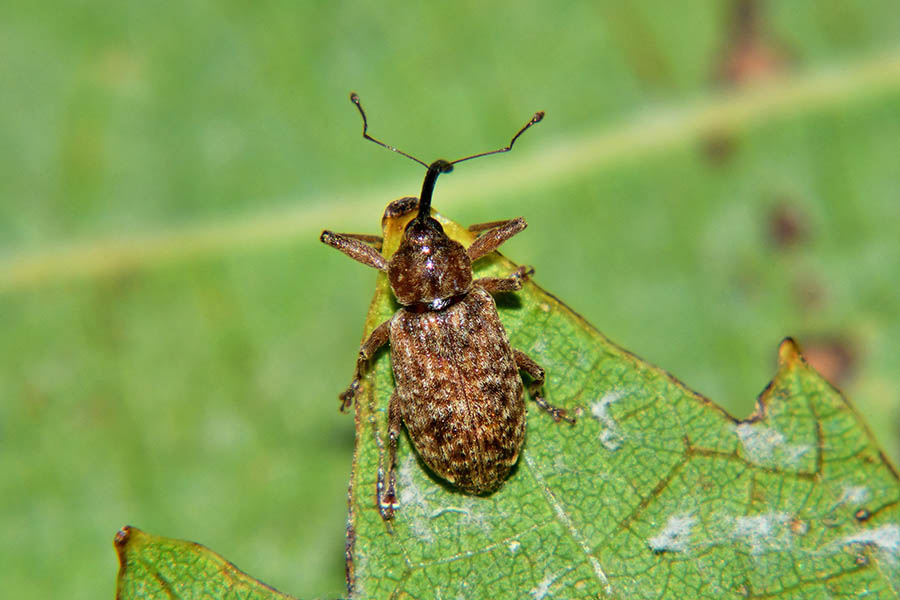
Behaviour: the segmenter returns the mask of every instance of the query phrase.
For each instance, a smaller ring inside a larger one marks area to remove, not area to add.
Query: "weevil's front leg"
[[[402,425],[399,400],[396,391],[392,394],[389,404],[388,411],[389,426],[388,433],[388,461],[387,474],[386,476],[383,467],[379,466],[377,485],[377,497],[378,507],[384,520],[392,519],[394,510],[399,507],[396,495],[395,480],[396,453]]]
[[[514,349],[513,352],[518,369],[525,371],[533,380],[529,386],[529,392],[536,403],[542,408],[552,415],[555,421],[565,420],[574,426],[575,418],[567,416],[566,410],[551,405],[545,401],[541,393],[545,378],[545,373],[544,369],[523,352]]]
[[[528,225],[522,216],[509,220],[478,224],[470,226],[469,230],[474,232],[485,231],[467,249],[468,256],[472,262],[490,253],[511,237],[525,229]]]
[[[380,247],[381,238],[364,234],[339,234],[325,229],[319,239],[324,243],[342,252],[354,260],[382,271],[387,271],[387,262],[378,250],[367,244],[378,242]]]
[[[384,322],[376,328],[362,345],[360,349],[354,377],[350,385],[339,397],[341,401],[340,411],[344,411],[352,405],[355,396],[359,389],[360,381],[364,374],[365,369],[369,360],[379,348],[389,341],[390,331],[390,320]]]
[[[376,250],[381,251],[383,244],[383,238],[380,236],[368,234],[360,234],[342,233],[341,236],[358,240],[374,247]]]
[[[486,277],[477,279],[474,283],[480,286],[490,293],[509,292],[513,292],[521,290],[524,280],[533,275],[534,269],[527,266],[521,266],[508,277],[504,278],[496,278]]]
[[[495,221],[473,224],[467,227],[467,230],[471,232],[480,232],[488,230],[497,228],[517,219],[504,219]]]

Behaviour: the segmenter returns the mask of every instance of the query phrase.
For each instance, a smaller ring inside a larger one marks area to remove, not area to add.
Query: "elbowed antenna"
[[[512,148],[516,140],[527,130],[532,126],[541,121],[545,115],[545,111],[538,111],[533,116],[513,137],[508,145],[502,148],[495,150],[469,156],[449,162],[451,165],[468,160],[493,154],[509,152]]]
[[[423,161],[397,148],[384,143],[374,138],[367,134],[367,118],[364,109],[362,108],[359,96],[355,92],[351,92],[350,97],[351,101],[355,104],[363,120],[363,137],[368,140],[373,142],[385,148],[408,158],[426,167],[430,166]]]
[[[416,217],[416,221],[422,221],[430,215],[430,205],[438,174],[452,172],[454,164],[473,159],[494,154],[508,152],[512,149],[515,142],[525,131],[543,119],[545,115],[544,111],[536,112],[532,117],[512,138],[508,145],[499,149],[472,155],[451,161],[439,159],[429,165],[417,158],[397,148],[384,143],[367,134],[367,118],[359,97],[355,92],[351,92],[350,99],[356,106],[363,120],[363,137],[389,150],[399,154],[427,167],[427,170],[419,200],[419,210]]]

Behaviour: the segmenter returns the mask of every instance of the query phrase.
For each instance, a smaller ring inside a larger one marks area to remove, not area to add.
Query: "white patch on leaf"
[[[790,521],[790,516],[784,513],[768,513],[757,515],[736,517],[733,522],[732,537],[749,545],[752,554],[759,554],[770,550],[785,549],[789,540],[787,534],[788,530],[787,526]]]
[[[516,541],[517,540],[512,540],[508,545],[509,551],[513,554],[517,552],[521,545],[520,542]]]
[[[749,457],[753,460],[766,460],[772,457],[775,447],[784,443],[784,436],[779,432],[771,428],[760,425],[755,425],[751,423],[741,423],[734,427],[735,432],[743,445]]]
[[[688,548],[688,544],[691,531],[697,521],[696,517],[688,515],[670,516],[665,527],[655,536],[648,540],[649,547],[655,552],[685,552]]]
[[[869,499],[870,495],[868,488],[865,486],[848,486],[843,488],[841,496],[839,499],[838,504],[845,504],[845,503],[857,506],[864,504]]]
[[[567,569],[556,575],[549,575],[545,576],[538,586],[534,588],[529,592],[535,600],[542,600],[547,597],[551,587],[557,579],[570,571],[572,569]]]
[[[397,472],[397,488],[400,504],[399,510],[408,511],[411,517],[409,520],[411,532],[414,536],[421,540],[429,543],[434,541],[432,530],[425,517],[433,512],[429,507],[422,489],[416,482],[413,474],[418,468],[417,461],[413,455],[409,454],[402,462]]]
[[[883,550],[895,555],[900,554],[900,526],[893,524],[888,524],[874,529],[867,529],[855,534],[844,537],[840,541],[840,545],[857,544],[873,545]]]
[[[625,394],[621,391],[610,391],[604,395],[601,399],[591,404],[590,408],[592,417],[602,425],[603,429],[601,430],[600,437],[601,444],[610,451],[614,451],[620,448],[624,441],[624,437],[618,425],[609,413],[609,407],[612,403],[621,399]]]
[[[431,520],[449,513],[453,513],[465,515],[469,515],[470,511],[465,508],[453,506],[449,506],[445,507],[442,507],[435,510],[428,516]]]
[[[735,426],[734,431],[742,444],[748,459],[754,462],[763,463],[771,461],[775,455],[776,450],[780,450],[785,461],[789,464],[795,464],[813,448],[807,444],[787,444],[784,435],[775,429],[758,423],[745,422]]]
[[[489,535],[491,528],[491,517],[501,518],[489,509],[489,504],[484,502],[482,498],[454,494],[452,500],[459,504],[444,504],[438,500],[444,495],[428,487],[427,476],[423,473],[415,455],[411,453],[404,458],[397,469],[397,491],[399,503],[398,511],[408,512],[411,533],[420,540],[429,543],[434,542],[434,528],[438,527],[430,522],[439,519],[454,519],[458,522],[473,525],[483,531],[485,535]],[[425,486],[420,485],[421,480],[425,480]]]

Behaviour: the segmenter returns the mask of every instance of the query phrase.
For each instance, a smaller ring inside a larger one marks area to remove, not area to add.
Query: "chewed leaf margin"
[[[737,419],[709,399],[689,389],[674,376],[619,347],[557,299],[529,281],[522,292],[498,299],[499,311],[513,346],[528,352],[548,369],[547,400],[578,412],[581,421],[574,431],[559,427],[530,404],[527,441],[517,469],[498,492],[488,497],[466,497],[430,474],[403,438],[398,461],[401,506],[391,524],[379,518],[375,504],[375,473],[383,468],[387,397],[394,391],[387,350],[375,357],[356,411],[357,433],[348,528],[348,590],[357,597],[376,597],[426,593],[436,580],[447,594],[492,592],[497,598],[545,590],[564,596],[652,597],[663,581],[682,581],[682,588],[666,587],[671,596],[713,597],[789,593],[820,587],[836,592],[867,588],[900,589],[889,567],[900,552],[892,546],[900,496],[897,475],[848,401],[808,365],[790,337],[780,344],[778,372],[759,397],[756,410],[749,418]],[[380,275],[366,325],[366,334],[397,310],[385,278]],[[504,276],[517,267],[497,253],[476,264],[476,276]],[[386,213],[384,253],[390,256],[406,221]],[[473,234],[435,213],[449,235],[467,245]],[[702,578],[721,564],[731,565],[712,586]],[[524,570],[515,558],[525,553],[532,568]],[[508,578],[497,580],[497,571],[509,571]]]

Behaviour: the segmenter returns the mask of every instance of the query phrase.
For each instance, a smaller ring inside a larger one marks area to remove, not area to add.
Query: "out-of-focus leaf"
[[[531,404],[527,441],[516,468],[500,491],[483,498],[460,494],[427,471],[404,436],[398,455],[400,507],[393,522],[383,521],[376,506],[375,481],[386,438],[386,411],[393,384],[387,351],[378,356],[356,410],[357,442],[352,480],[350,543],[352,592],[361,598],[490,597],[638,598],[849,597],[865,591],[880,597],[895,597],[900,591],[900,487],[896,475],[847,401],[806,364],[792,339],[781,343],[777,376],[760,397],[755,414],[739,421],[665,372],[620,349],[554,297],[529,282],[521,293],[499,299],[500,314],[514,347],[524,350],[547,369],[546,399],[578,413],[577,426],[558,424]],[[396,310],[386,279],[381,275],[367,321],[366,334]],[[478,264],[477,275],[510,273],[515,265],[494,255]],[[391,254],[404,222],[389,219],[385,229],[385,254]],[[443,219],[445,231],[467,243],[472,235]]]
[[[134,527],[126,526],[117,533],[114,543],[120,562],[116,596],[117,600],[135,600],[172,599],[185,600],[197,599],[292,600],[288,596],[254,579],[214,552],[200,544],[150,535]]]

